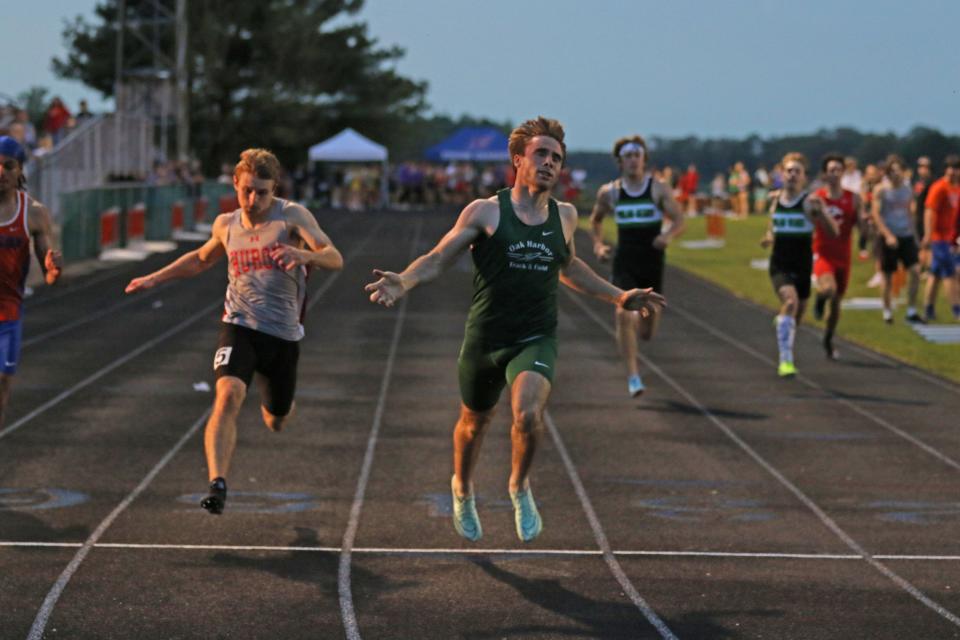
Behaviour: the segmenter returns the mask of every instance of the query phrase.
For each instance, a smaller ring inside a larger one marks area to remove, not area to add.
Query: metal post
[[[115,57],[115,82],[114,86],[115,112],[121,112],[124,106],[121,104],[123,64],[123,53],[125,22],[125,0],[118,0],[117,42]]]
[[[187,69],[186,58],[187,54],[188,24],[186,14],[186,0],[177,0],[176,9],[176,86],[177,150],[178,159],[182,161],[187,160],[189,152],[189,127]]]

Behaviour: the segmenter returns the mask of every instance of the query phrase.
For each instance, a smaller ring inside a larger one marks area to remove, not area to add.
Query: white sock
[[[884,308],[882,312],[882,316],[884,320],[887,320],[892,318],[892,311],[889,309]]]
[[[795,320],[793,316],[778,315],[776,319],[776,330],[780,362],[793,362],[793,349],[795,334]]]
[[[912,316],[917,314],[916,308],[913,306],[908,306],[906,312],[907,316]]]

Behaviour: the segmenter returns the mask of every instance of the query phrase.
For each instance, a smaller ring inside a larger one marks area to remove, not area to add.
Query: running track
[[[643,349],[647,396],[630,400],[613,341],[610,307],[561,292],[559,371],[532,480],[546,527],[540,539],[525,546],[515,538],[506,487],[509,453],[507,405],[486,438],[477,484],[485,537],[477,545],[458,539],[449,521],[450,433],[457,412],[456,359],[471,287],[469,258],[390,311],[370,304],[362,290],[374,266],[396,270],[434,244],[454,220],[449,213],[325,214],[318,216],[348,261],[342,274],[315,274],[301,358],[297,421],[284,433],[270,434],[259,422],[253,398],[244,407],[226,514],[213,518],[195,505],[206,487],[201,428],[213,396],[193,385],[213,382],[211,363],[225,278],[223,267],[138,297],[123,297],[126,280],[172,260],[169,254],[41,289],[27,304],[24,354],[5,426],[0,431],[0,638],[960,638],[960,388],[841,342],[842,362],[825,361],[815,331],[799,332],[797,380],[777,379],[771,315],[685,273],[669,270],[665,287],[670,306],[656,341]]]

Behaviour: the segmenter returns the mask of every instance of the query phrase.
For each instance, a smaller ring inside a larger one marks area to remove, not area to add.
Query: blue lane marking
[[[840,441],[863,440],[875,439],[878,437],[874,434],[862,433],[829,433],[807,432],[777,432],[769,434],[773,437],[780,437],[790,439],[799,439],[821,441]]]
[[[309,493],[287,492],[256,492],[234,491],[228,489],[227,509],[232,512],[259,513],[293,513],[320,509],[320,497]],[[200,501],[207,496],[207,492],[183,495],[177,498],[177,502],[198,506]]]
[[[445,493],[434,493],[424,494],[415,502],[425,505],[429,516],[433,518],[452,518],[452,498],[450,492]],[[477,493],[477,507],[484,512],[512,512],[513,508],[509,499],[503,499],[493,500],[485,498],[483,494]],[[545,503],[535,494],[539,506]]]
[[[735,486],[742,486],[747,483],[736,481],[722,481],[691,479],[650,479],[626,477],[603,477],[602,481],[611,483],[644,486],[673,487],[706,487],[711,488]]]
[[[892,500],[890,501],[873,501],[866,504],[867,509],[880,511],[876,517],[881,520],[916,525],[938,524],[956,522],[960,521],[960,502],[937,502]]]
[[[17,511],[44,510],[71,507],[87,502],[90,498],[86,493],[57,488],[0,488],[0,510]]]
[[[653,516],[658,518],[683,522],[701,522],[709,520],[723,519],[738,522],[761,522],[775,519],[775,514],[767,510],[764,504],[758,500],[726,498],[718,496],[702,497],[688,497],[670,496],[657,498],[634,500],[632,504],[646,510]]]

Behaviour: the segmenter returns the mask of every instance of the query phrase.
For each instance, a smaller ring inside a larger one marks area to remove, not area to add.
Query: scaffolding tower
[[[187,35],[186,0],[118,0],[115,72],[115,93],[116,111],[118,115],[141,115],[149,117],[157,126],[160,152],[166,157],[170,149],[170,129],[175,128],[175,152],[178,160],[186,160],[189,153],[189,129],[187,71],[186,65]]]

